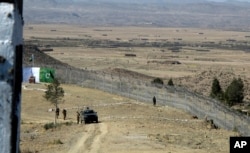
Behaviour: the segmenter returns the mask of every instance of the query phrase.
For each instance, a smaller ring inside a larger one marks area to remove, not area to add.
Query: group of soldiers
[[[64,121],[66,119],[67,111],[68,110],[64,109],[62,111]],[[60,109],[58,108],[56,108],[56,116],[58,120]]]
[[[67,110],[65,109],[62,110],[63,118],[65,121],[67,114]],[[60,110],[59,108],[56,108],[56,118],[58,119],[59,118]],[[78,110],[77,112],[77,124],[79,124],[80,118],[80,114]]]
[[[62,110],[63,118],[65,121],[67,114],[67,110],[65,109]],[[80,112],[79,111],[75,112],[78,114],[76,114],[77,118],[77,124],[79,124],[80,120]],[[59,118],[60,110],[59,108],[56,108],[56,118],[58,119]],[[89,109],[88,106],[87,109]]]
[[[80,113],[78,110],[76,113],[77,120],[77,124],[79,124],[80,120]],[[67,111],[68,110],[64,109],[62,111],[64,121],[66,119]],[[60,109],[58,108],[56,108],[56,115],[57,119],[58,119],[60,111]],[[156,106],[156,98],[154,95],[153,100],[153,106]],[[87,109],[89,109],[88,106]]]

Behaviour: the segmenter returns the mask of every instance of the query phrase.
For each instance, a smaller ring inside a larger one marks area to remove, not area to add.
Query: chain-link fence
[[[61,79],[62,83],[76,84],[83,87],[93,88],[101,90],[130,98],[141,101],[152,103],[153,96],[157,97],[157,104],[171,106],[188,112],[201,118],[212,119],[217,126],[230,130],[235,130],[239,131],[242,135],[246,136],[250,136],[250,120],[249,116],[244,115],[236,111],[231,110],[226,106],[217,101],[188,91],[182,88],[176,87],[165,86],[159,87],[153,86],[150,82],[146,82],[142,81],[138,78],[136,79],[126,78],[119,75],[114,76],[103,73],[99,73],[92,71],[83,70],[71,68],[59,67],[55,67],[56,71],[56,75]]]

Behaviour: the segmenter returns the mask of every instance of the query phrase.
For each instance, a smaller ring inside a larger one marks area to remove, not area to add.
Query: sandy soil
[[[155,107],[151,104],[137,101],[95,90],[83,88],[71,85],[62,85],[66,93],[64,98],[65,102],[59,105],[61,109],[67,108],[67,119],[63,121],[61,113],[57,121],[59,126],[54,129],[44,130],[44,124],[53,122],[54,118],[54,112],[47,111],[54,106],[42,98],[44,91],[45,85],[41,84],[23,84],[22,109],[21,138],[20,146],[22,153],[99,153],[191,153],[229,153],[229,137],[237,135],[237,133],[220,129],[213,129],[201,119],[193,119],[191,115],[181,110],[166,106],[157,106]],[[91,124],[76,124],[76,110],[83,109],[87,106],[98,112],[100,122]]]

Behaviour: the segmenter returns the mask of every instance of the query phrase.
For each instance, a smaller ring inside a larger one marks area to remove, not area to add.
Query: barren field
[[[59,115],[58,124],[58,128],[45,130],[44,125],[53,122],[54,118],[54,112],[50,112],[49,109],[54,107],[42,97],[45,88],[45,84],[23,84],[22,108],[21,139],[20,146],[22,153],[99,153],[191,153],[229,153],[229,137],[237,135],[237,133],[220,129],[214,129],[202,119],[193,119],[191,115],[187,113],[177,109],[165,106],[158,106],[154,107],[153,105],[125,98],[100,91],[78,87],[71,85],[61,85],[65,90],[65,102],[59,105],[60,109],[67,108],[67,116],[66,120],[62,120],[62,114]],[[99,116],[99,123],[87,124],[76,124],[76,111],[87,107],[87,106],[97,111]]]
[[[26,43],[35,44],[41,49],[54,49],[45,53],[55,58],[70,65],[80,68],[113,74],[117,68],[137,72],[149,76],[162,78],[165,83],[172,77],[175,85],[182,86],[204,95],[209,95],[213,78],[217,77],[221,83],[223,89],[235,78],[241,77],[244,82],[246,107],[248,107],[250,87],[248,80],[250,75],[250,56],[248,48],[250,47],[250,32],[221,31],[217,30],[199,29],[165,28],[133,27],[86,27],[63,25],[26,25],[24,29],[24,36]],[[237,133],[220,129],[214,129],[202,119],[193,119],[191,115],[181,110],[165,106],[158,106],[154,107],[150,104],[125,98],[100,91],[69,85],[63,85],[65,92],[65,102],[59,106],[61,109],[66,108],[68,112],[67,120],[63,120],[61,115],[58,121],[60,126],[55,129],[44,130],[44,125],[54,121],[54,112],[47,111],[54,107],[42,98],[45,88],[44,84],[24,84],[22,94],[21,150],[25,153],[36,152],[46,153],[50,152],[67,153],[160,153],[215,153],[229,153],[229,137],[237,135]],[[76,111],[88,106],[98,112],[100,123],[96,124],[76,124]]]
[[[249,82],[250,70],[250,32],[224,31],[218,30],[183,28],[163,28],[141,27],[87,27],[64,25],[27,25],[24,29],[24,39],[43,48],[46,46],[53,48],[53,51],[45,53],[61,61],[73,66],[84,69],[107,72],[116,68],[129,70],[144,74],[149,76],[162,78],[166,83],[171,77],[174,81],[174,84],[185,87],[191,90],[207,96],[209,95],[213,78],[217,77],[221,84],[224,90],[234,78],[242,77],[245,87],[245,100],[250,101],[250,86]],[[131,54],[135,56],[125,56]],[[172,49],[177,47],[177,50]]]

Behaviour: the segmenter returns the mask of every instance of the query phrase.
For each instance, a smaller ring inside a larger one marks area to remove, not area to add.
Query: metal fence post
[[[0,101],[0,153],[19,153],[20,129],[20,122],[21,100],[21,92],[22,74],[22,70],[23,38],[23,17],[22,19],[23,1],[21,0],[0,0],[0,38]]]
[[[225,120],[224,118],[225,128],[227,126],[226,123],[227,119],[226,116],[226,112],[224,112]]]
[[[111,72],[111,94],[113,94],[113,77]]]
[[[233,120],[234,125],[233,129],[234,127],[234,129],[238,127],[237,126],[235,120],[235,115],[233,115],[234,119],[233,118],[234,122]]]
[[[104,86],[105,74],[103,71],[103,90],[105,90]]]

